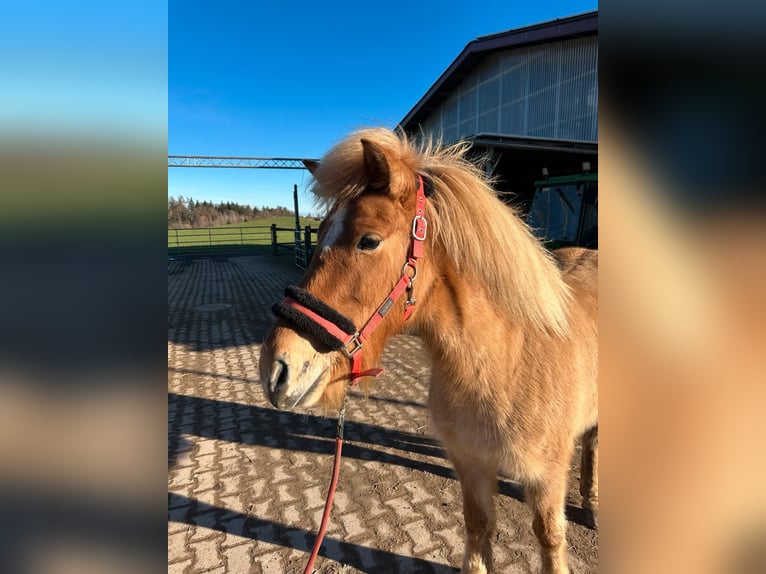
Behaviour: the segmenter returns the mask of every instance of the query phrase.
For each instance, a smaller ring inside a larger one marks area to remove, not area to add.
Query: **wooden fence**
[[[211,228],[183,229],[168,229],[168,257],[197,257],[209,255],[251,255],[269,253],[276,255],[289,252],[294,253],[296,265],[305,269],[312,256],[317,229],[307,226],[302,229],[279,227],[275,223],[268,226],[231,226]]]

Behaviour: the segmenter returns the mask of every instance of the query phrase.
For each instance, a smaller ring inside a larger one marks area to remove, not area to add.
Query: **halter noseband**
[[[331,350],[340,350],[353,362],[350,374],[350,385],[356,385],[358,380],[366,375],[376,377],[383,373],[383,368],[375,368],[363,371],[361,352],[365,342],[406,290],[408,295],[405,305],[403,315],[405,321],[411,316],[416,303],[413,297],[413,287],[417,274],[417,261],[423,254],[423,247],[427,232],[427,221],[425,217],[426,195],[422,176],[418,174],[418,187],[416,193],[416,208],[412,223],[410,248],[399,279],[388,295],[368,320],[361,330],[357,330],[353,322],[305,290],[295,286],[289,286],[285,291],[286,298],[280,303],[275,304],[272,310],[278,316],[288,321],[300,330],[315,336],[319,341]]]

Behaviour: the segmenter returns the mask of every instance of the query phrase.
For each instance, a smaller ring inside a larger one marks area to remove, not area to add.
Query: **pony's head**
[[[466,159],[467,144],[459,144],[444,148],[430,141],[416,148],[405,136],[383,128],[359,130],[331,149],[320,162],[305,162],[314,177],[313,191],[327,207],[327,216],[319,227],[318,243],[309,267],[298,286],[288,289],[288,299],[275,307],[277,320],[260,348],[260,377],[269,400],[278,408],[308,407],[320,403],[329,408],[339,408],[349,384],[353,363],[341,333],[362,329],[383,303],[386,312],[363,346],[361,370],[376,368],[387,338],[403,329],[406,300],[418,301],[410,322],[427,336],[439,332],[440,318],[435,305],[428,305],[437,285],[446,286],[441,313],[449,313],[455,282],[460,282],[470,298],[478,294],[495,304],[495,311],[525,329],[561,336],[567,329],[567,290],[556,267],[520,219],[497,198],[481,169]],[[431,193],[424,206],[428,230],[413,231],[421,199],[421,181]],[[414,278],[410,291],[389,306],[386,301],[394,287],[400,284]],[[417,271],[410,263],[414,236],[426,236],[418,247]],[[342,330],[334,335],[318,325],[325,319]]]
[[[319,228],[318,241],[313,258],[299,285],[288,289],[288,296],[349,332],[361,329],[384,301],[403,275],[411,279],[416,270],[407,264],[411,244],[417,192],[419,186],[417,153],[390,130],[371,129],[358,132],[337,145],[319,162],[305,162],[314,179],[313,192],[327,205],[328,213]],[[275,407],[287,409],[310,406],[320,403],[329,408],[338,408],[349,384],[352,361],[345,351],[351,350],[305,315],[293,312],[283,304],[274,307],[278,318],[263,344],[260,357],[260,377],[266,393]],[[401,329],[404,322],[403,307],[406,295],[399,298],[387,311],[361,349],[362,369],[376,367],[386,340]],[[418,279],[412,285],[423,283],[426,270],[417,269]]]

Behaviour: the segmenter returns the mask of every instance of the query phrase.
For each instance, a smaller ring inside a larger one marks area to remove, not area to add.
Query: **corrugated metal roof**
[[[464,49],[400,123],[405,130],[409,130],[419,124],[445,100],[452,94],[453,89],[465,79],[487,55],[500,50],[595,34],[598,30],[598,10],[494,34],[479,37],[468,43]]]

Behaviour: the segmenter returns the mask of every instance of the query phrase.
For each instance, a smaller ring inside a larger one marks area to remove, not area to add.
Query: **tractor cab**
[[[598,249],[598,176],[594,172],[580,174],[549,177],[535,182],[535,190],[527,220],[532,230],[545,244],[550,249],[567,246],[579,246]]]

